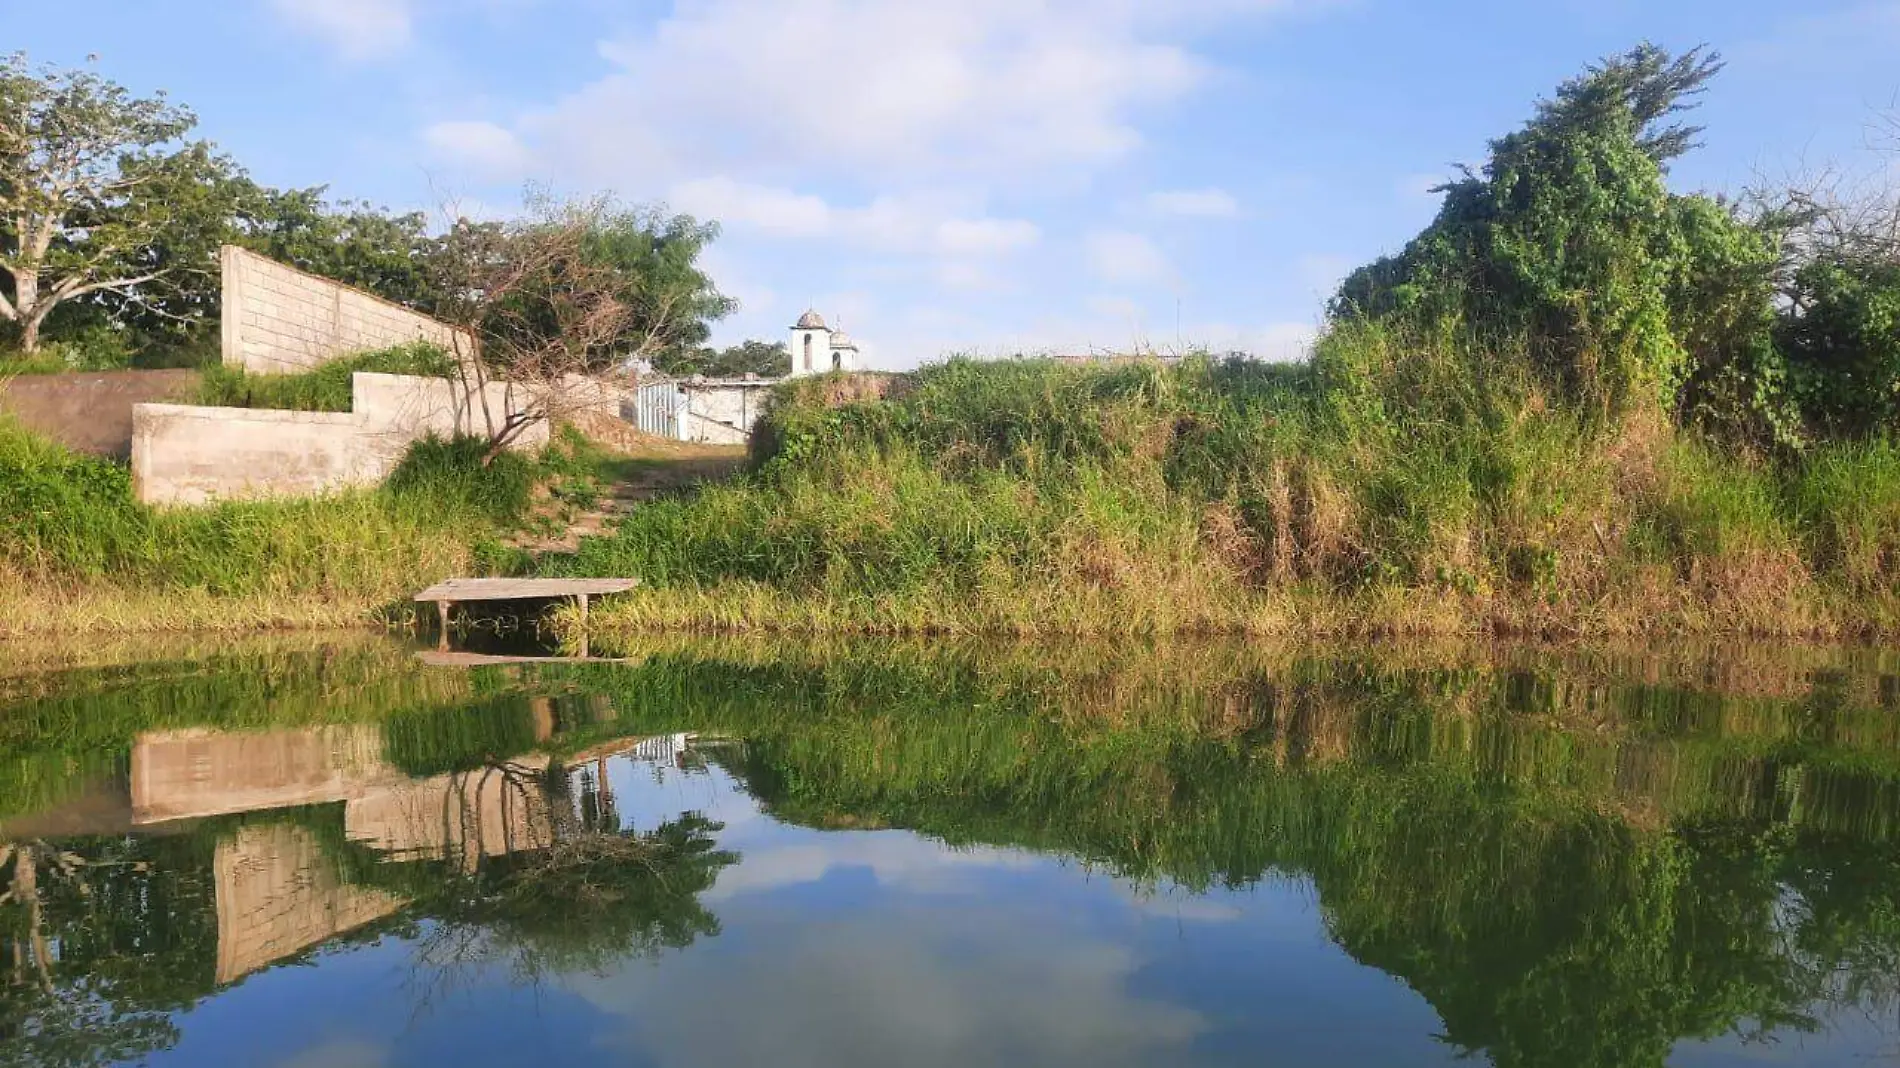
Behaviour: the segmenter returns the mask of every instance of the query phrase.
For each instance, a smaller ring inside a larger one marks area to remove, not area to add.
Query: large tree
[[[186,140],[197,121],[189,110],[170,103],[162,93],[143,99],[89,70],[32,69],[23,53],[0,62],[0,276],[0,318],[16,325],[22,349],[37,351],[46,319],[57,307],[99,294],[136,302],[184,274],[208,272],[207,248],[214,250],[231,216],[232,166],[205,143]]]
[[[242,205],[238,243],[280,262],[369,291],[386,299],[432,313],[441,302],[429,261],[442,250],[441,238],[431,233],[428,214],[419,211],[397,214],[363,201],[326,201],[324,187],[284,190],[255,187]]]
[[[789,374],[792,363],[789,349],[785,342],[771,342],[755,339],[749,339],[739,344],[722,349],[703,348],[689,353],[677,351],[665,353],[654,361],[654,369],[664,374],[683,376],[698,375],[713,377],[740,377],[747,374],[775,378]]]

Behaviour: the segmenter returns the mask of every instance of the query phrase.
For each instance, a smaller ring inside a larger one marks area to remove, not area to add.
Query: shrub
[[[1797,293],[1791,312],[1782,319],[1781,340],[1792,367],[1796,392],[1811,423],[1834,436],[1863,437],[1877,432],[1900,433],[1900,263],[1864,257],[1828,257],[1805,265],[1794,276]]]

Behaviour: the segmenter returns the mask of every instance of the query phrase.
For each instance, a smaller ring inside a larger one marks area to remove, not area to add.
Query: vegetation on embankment
[[[1081,368],[1045,361],[945,364],[916,373],[894,397],[828,407],[819,382],[783,399],[770,416],[753,474],[691,497],[647,505],[557,567],[577,573],[641,575],[645,590],[597,609],[596,627],[988,632],[1192,632],[1636,634],[1647,632],[1870,635],[1900,628],[1900,451],[1886,438],[1825,444],[1785,461],[1739,455],[1654,417],[1598,428],[1525,387],[1468,375],[1489,353],[1439,348],[1374,327],[1339,328],[1323,341],[1311,365],[1280,368],[1233,360]]]
[[[581,573],[641,575],[648,589],[595,616],[601,627],[910,631],[1632,634],[1668,632],[1867,636],[1900,632],[1900,250],[1854,230],[1855,218],[1900,218],[1900,195],[1860,213],[1794,212],[1669,191],[1665,166],[1692,145],[1696,129],[1666,125],[1720,67],[1712,58],[1642,48],[1609,60],[1562,88],[1519,130],[1494,142],[1488,165],[1447,186],[1439,218],[1403,250],[1348,277],[1310,362],[1291,367],[1202,359],[1105,367],[955,361],[918,372],[883,399],[841,399],[822,381],[782,396],[764,424],[749,480],[638,513],[558,567]]]
[[[224,503],[204,508],[156,508],[137,502],[125,465],[71,452],[0,419],[0,637],[52,633],[359,625],[407,620],[406,596],[422,585],[448,575],[497,573],[522,567],[521,555],[505,546],[502,538],[531,524],[544,499],[537,488],[551,486],[554,498],[583,499],[595,491],[592,472],[598,461],[581,440],[565,435],[540,457],[506,453],[484,466],[482,441],[420,441],[384,486],[308,500]]]
[[[240,367],[217,364],[204,366],[200,386],[193,403],[210,406],[325,412],[347,412],[353,409],[353,374],[363,372],[430,377],[447,377],[454,373],[453,359],[438,346],[416,343],[337,358],[304,372],[274,374],[249,372]]]

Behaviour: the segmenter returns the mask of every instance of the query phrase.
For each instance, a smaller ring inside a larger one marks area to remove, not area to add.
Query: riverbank
[[[790,391],[763,424],[752,474],[685,499],[655,503],[543,569],[567,575],[640,575],[643,590],[598,607],[589,627],[596,636],[659,630],[1000,634],[1504,635],[1557,638],[1678,634],[1870,639],[1900,633],[1900,451],[1884,439],[1818,445],[1805,454],[1771,459],[1726,451],[1652,413],[1596,423],[1559,409],[1494,365],[1488,382],[1471,353],[1422,353],[1373,330],[1333,333],[1310,365],[1198,360],[1076,366],[1053,361],[951,362],[901,378],[887,396],[840,398],[840,383],[810,382]]]
[[[596,605],[589,627],[597,639],[653,631],[1014,635],[1508,636],[1550,638],[1720,635],[1871,640],[1900,634],[1900,451],[1884,439],[1830,444],[1775,459],[1736,454],[1645,414],[1593,425],[1506,379],[1477,386],[1415,383],[1435,362],[1373,333],[1333,334],[1310,365],[1201,360],[1075,366],[1055,361],[953,362],[880,383],[821,378],[788,388],[763,424],[750,473],[642,503],[572,551],[530,557],[505,542],[527,524],[550,479],[588,479],[573,451],[483,468],[456,445],[423,445],[388,487],[315,501],[159,511],[133,505],[122,466],[69,454],[17,430],[0,431],[0,468],[8,472],[0,635],[413,625],[407,597],[427,583],[455,573],[640,577],[641,590]]]
[[[484,467],[478,442],[420,442],[384,486],[311,500],[227,503],[205,508],[155,508],[137,502],[126,465],[109,459],[80,455],[0,418],[0,636],[404,625],[414,618],[406,599],[430,576],[503,572],[526,567],[526,555],[509,547],[508,539],[584,505],[598,492],[600,470],[609,462],[577,438],[565,438],[539,456],[507,454]]]

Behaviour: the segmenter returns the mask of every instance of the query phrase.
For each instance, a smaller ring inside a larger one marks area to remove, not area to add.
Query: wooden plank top
[[[441,601],[455,602],[476,601],[546,599],[619,593],[638,586],[638,580],[630,578],[593,578],[571,579],[529,578],[456,578],[442,581],[416,594],[414,600],[418,602]]]

